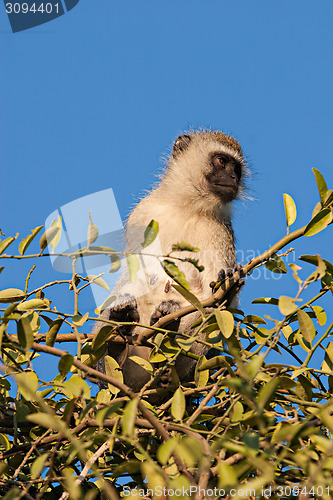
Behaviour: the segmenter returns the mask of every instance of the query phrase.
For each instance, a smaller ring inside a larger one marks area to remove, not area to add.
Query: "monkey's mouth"
[[[229,184],[215,183],[215,186],[217,186],[224,189],[230,189],[234,191],[237,191],[238,187],[232,184]]]

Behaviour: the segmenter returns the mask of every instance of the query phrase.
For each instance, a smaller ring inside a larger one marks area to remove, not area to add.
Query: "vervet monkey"
[[[205,267],[202,273],[189,262],[174,261],[179,269],[183,271],[190,285],[190,289],[201,301],[208,298],[212,295],[211,282],[217,279],[219,272],[226,273],[235,269],[236,261],[234,235],[231,220],[231,207],[234,200],[241,195],[243,188],[243,180],[247,170],[247,165],[240,145],[236,139],[219,131],[192,131],[187,134],[179,136],[175,142],[165,171],[158,185],[138,203],[131,213],[127,221],[127,250],[133,254],[141,252],[145,229],[152,219],[159,222],[158,240],[146,249],[147,253],[166,254],[171,251],[172,243],[185,242],[199,249],[198,253],[181,251],[172,253],[173,257],[199,259],[199,264]],[[119,321],[133,321],[148,325],[153,324],[161,317],[189,304],[179,293],[170,286],[171,280],[155,257],[143,257],[144,265],[138,274],[138,279],[132,284],[126,272],[120,278],[112,294],[117,296],[117,300],[102,313],[102,317]],[[151,351],[149,347],[131,345],[126,349],[110,343],[106,354],[113,356],[122,367],[125,384],[137,391],[151,378],[145,370],[127,357],[135,355],[147,359]],[[195,362],[186,356],[179,356],[176,363],[176,369],[180,380],[187,380]],[[119,333],[133,338],[142,331],[141,327],[123,327],[119,328]],[[193,323],[193,315],[190,322],[186,317],[175,325],[168,325],[168,328],[183,331]],[[206,352],[208,348],[196,342],[190,350],[198,355]],[[97,369],[104,372],[104,363],[103,358],[98,362]],[[106,323],[99,322],[93,331],[97,332]]]

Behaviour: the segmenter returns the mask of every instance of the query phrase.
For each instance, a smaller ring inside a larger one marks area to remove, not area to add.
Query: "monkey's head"
[[[204,131],[192,132],[179,136],[174,144],[168,170],[174,180],[178,182],[180,190],[184,192],[185,199],[190,195],[194,202],[196,197],[198,202],[206,201],[207,207],[223,206],[227,205],[241,194],[243,186],[243,180],[247,170],[246,162],[240,145],[236,139],[219,131]]]

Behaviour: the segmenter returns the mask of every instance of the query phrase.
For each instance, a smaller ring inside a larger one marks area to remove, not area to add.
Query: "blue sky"
[[[327,0],[315,3],[307,0],[270,2],[259,0],[209,1],[190,0],[161,2],[150,0],[144,2],[99,0],[81,0],[76,7],[63,16],[39,27],[16,34],[11,32],[4,6],[0,4],[1,174],[0,218],[2,231],[8,236],[19,232],[22,237],[39,225],[57,208],[77,198],[112,187],[123,220],[143,190],[152,185],[163,164],[162,157],[169,152],[176,137],[189,127],[211,127],[231,133],[240,140],[253,171],[249,194],[255,200],[238,203],[235,212],[235,228],[238,249],[246,255],[251,251],[261,252],[285,234],[282,193],[287,192],[295,199],[299,214],[294,229],[307,223],[318,197],[311,168],[316,167],[323,173],[329,186],[333,185],[332,161],[333,111],[332,88],[333,4]],[[297,288],[292,277],[279,280],[249,281],[241,296],[241,305],[247,312],[258,313],[259,309],[250,305],[251,299],[263,295],[296,294]],[[325,259],[333,260],[332,229],[295,243],[296,254],[320,252]],[[20,286],[31,263],[26,263],[11,263],[0,276],[1,287]],[[46,259],[32,276],[32,285],[36,286],[43,280],[59,279]],[[91,308],[91,298],[87,294],[81,309]],[[273,309],[263,311],[273,315]]]

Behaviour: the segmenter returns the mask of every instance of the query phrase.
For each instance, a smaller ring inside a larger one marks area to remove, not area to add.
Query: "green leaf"
[[[214,312],[217,323],[222,333],[225,338],[230,338],[233,332],[234,328],[234,318],[231,312],[224,310],[221,311],[217,309]]]
[[[171,412],[171,413],[175,420],[182,421],[185,412],[186,406],[185,397],[184,393],[181,388],[180,386],[175,392],[172,399]]]
[[[31,321],[27,318],[29,317],[22,317],[19,321],[17,325],[17,330],[18,340],[20,344],[25,350],[27,352],[30,350],[33,344],[34,340],[34,336],[33,329],[31,323]]]
[[[294,341],[295,339],[298,343],[306,352],[310,352],[311,348],[311,343],[307,341],[303,335],[302,336],[299,329],[294,335]]]
[[[231,410],[230,415],[230,421],[233,425],[234,424],[241,422],[243,420],[244,408],[241,402],[239,401],[237,401]]]
[[[172,287],[176,290],[190,303],[195,307],[202,313],[204,313],[204,310],[202,305],[198,298],[192,293],[187,289],[179,285],[173,283]]]
[[[79,327],[83,326],[83,325],[87,320],[89,316],[89,314],[88,312],[83,315],[85,316],[82,316],[79,314],[73,316],[72,321],[75,326]]]
[[[157,451],[157,457],[159,461],[162,465],[166,465],[173,454],[177,448],[179,444],[179,439],[175,437],[172,437],[164,442],[160,445]]]
[[[259,450],[259,435],[255,432],[248,432],[244,435],[243,439],[244,443],[250,448],[254,450]]]
[[[116,254],[111,254],[110,256],[111,264],[110,273],[115,273],[119,270],[121,266],[121,262],[120,257]]]
[[[123,375],[118,363],[117,362],[113,357],[109,356],[105,356],[104,360],[105,364],[105,371],[106,375],[107,375],[114,378],[120,382],[123,383]],[[116,395],[121,390],[111,384],[108,384],[108,387],[112,394]]]
[[[278,305],[278,299],[271,297],[260,297],[262,298],[255,299],[251,302],[254,304],[265,304],[274,305]]]
[[[278,303],[279,309],[282,315],[287,316],[291,314],[296,311],[297,307],[296,303],[296,299],[286,296],[281,296],[279,297],[279,301]]]
[[[45,302],[41,299],[32,299],[23,302],[17,305],[16,308],[19,311],[24,311],[37,308],[41,308],[46,307],[46,306]]]
[[[34,239],[44,226],[39,226],[32,230],[32,234],[28,235],[27,237],[23,239],[19,245],[19,251],[21,255],[24,255],[27,249]]]
[[[130,282],[133,283],[136,281],[137,277],[137,272],[139,271],[140,267],[140,262],[137,256],[132,254],[128,254],[126,257],[128,269],[129,274]]]
[[[58,244],[60,240],[61,236],[62,226],[62,219],[60,215],[58,215],[57,219],[54,219],[51,224],[50,228],[56,228],[59,230],[58,231],[55,236],[49,243],[53,251]]]
[[[77,375],[73,375],[70,379],[64,382],[64,388],[68,391],[75,397],[80,397],[89,398],[90,396],[90,389],[86,382],[79,376]]]
[[[93,351],[97,350],[103,345],[104,345],[115,330],[115,328],[111,326],[107,325],[102,327],[94,338],[92,342],[92,347]]]
[[[286,266],[280,257],[276,255],[274,255],[265,263],[265,267],[268,269],[272,272],[279,274],[283,274],[287,273],[287,269]]]
[[[296,389],[296,393],[300,398],[305,400],[308,401],[312,401],[313,395],[313,388],[311,383],[306,376],[305,376],[301,374],[297,377]]]
[[[207,383],[209,378],[209,370],[204,370],[200,371],[201,364],[202,365],[207,361],[205,356],[201,356],[198,360],[195,367],[195,373],[194,378],[196,387],[202,387],[206,386]]]
[[[24,371],[16,374],[16,381],[18,386],[18,390],[27,401],[33,400],[38,386],[38,377],[36,373],[32,371]]]
[[[62,355],[59,361],[58,366],[59,373],[64,377],[65,377],[70,370],[72,366],[74,361],[74,357],[70,354],[69,353]]]
[[[100,277],[96,277],[95,275],[88,275],[87,278],[88,280],[97,285],[109,291],[110,289],[106,282]]]
[[[325,200],[323,204],[323,208],[327,207],[331,205],[332,205],[333,199],[333,192],[332,190],[328,190],[326,196]]]
[[[318,261],[318,255],[303,255],[299,257],[299,260],[301,260],[314,265],[318,266],[319,262]],[[333,275],[333,264],[332,264],[328,261],[324,259],[322,259],[326,266],[327,272]]]
[[[151,220],[146,229],[144,235],[144,242],[140,245],[144,248],[148,247],[149,245],[153,243],[157,236],[159,229],[159,224],[156,220]]]
[[[297,212],[295,203],[291,196],[288,194],[284,193],[283,196],[285,213],[286,215],[286,219],[287,227],[291,226],[295,221],[296,220]]]
[[[131,437],[134,436],[135,426],[135,421],[137,416],[138,400],[137,398],[130,400],[127,404],[124,411],[122,419],[122,425],[123,433],[126,435]]]
[[[278,378],[274,379],[273,379],[262,387],[261,388],[258,395],[257,401],[259,410],[263,410],[265,407],[269,402],[273,396],[279,384],[279,382]]]
[[[178,267],[172,261],[168,260],[163,260],[163,266],[166,273],[180,285],[187,290],[191,289],[190,288],[188,281],[187,281],[184,273],[178,269]]]
[[[254,315],[248,315],[244,317],[243,322],[245,324],[267,324],[267,322],[262,318],[258,316]]]
[[[327,321],[327,318],[325,310],[320,306],[311,306],[314,313],[317,319],[318,324],[321,326],[325,325]]]
[[[188,352],[191,348],[196,339],[195,337],[192,337],[188,338],[177,338],[175,339],[179,347],[185,351],[186,352]]]
[[[332,222],[332,212],[331,208],[326,208],[322,210],[310,221],[310,222],[307,226],[304,232],[304,236],[308,237],[316,234],[327,228],[326,227]]]
[[[199,252],[199,248],[193,246],[185,242],[180,242],[182,243],[173,244],[172,247],[172,251],[184,251]]]
[[[246,366],[246,369],[251,378],[254,379],[260,370],[263,364],[265,359],[264,355],[260,354],[261,355],[257,355],[253,358],[251,360]]]
[[[0,291],[0,303],[10,303],[22,300],[25,296],[25,294],[22,290],[14,288],[11,288]]]
[[[42,472],[45,466],[46,461],[47,461],[49,456],[49,452],[46,452],[39,456],[35,459],[31,466],[30,471],[31,474],[33,479],[38,479]]]
[[[15,237],[9,237],[2,242],[0,242],[0,255],[18,238],[19,234],[18,232]]]
[[[322,370],[328,372],[332,372],[333,370],[333,342],[330,342],[326,348],[325,351],[325,357],[321,367]]]
[[[56,337],[62,325],[64,320],[60,318],[58,318],[52,322],[50,327],[46,335],[46,345],[52,347],[53,347],[56,339]]]
[[[151,364],[146,360],[145,359],[138,356],[130,356],[129,359],[130,359],[135,363],[142,367],[144,369],[151,375],[153,374],[153,368]]]
[[[87,355],[82,355],[82,362],[86,365],[91,367],[91,366],[95,365],[98,360],[105,354],[107,347],[106,343],[105,344],[101,346],[96,350]]]
[[[313,173],[314,173],[320,197],[321,202],[323,203],[325,200],[326,195],[327,191],[327,186],[325,180],[323,176],[319,170],[315,168],[312,168]]]
[[[95,313],[98,315],[99,315],[106,309],[115,301],[117,297],[114,295],[112,295],[105,300],[102,305],[95,309]]]
[[[302,335],[306,341],[310,343],[314,340],[316,333],[316,331],[313,323],[311,319],[308,314],[304,311],[300,309],[300,310],[297,311],[297,316]]]
[[[225,366],[224,357],[222,356],[216,356],[203,362],[202,363],[198,368],[198,372],[199,372],[207,370],[219,368],[223,366]]]
[[[98,227],[93,223],[91,215],[91,211],[88,213],[90,221],[88,228],[87,243],[89,249],[90,245],[96,241],[98,237],[99,233]]]
[[[57,225],[53,225],[55,221],[56,220],[54,220],[51,225],[43,234],[40,239],[40,246],[42,253],[47,246],[48,245],[50,245],[57,236],[60,230],[58,226]]]
[[[324,261],[320,256],[321,255],[316,255],[318,264],[316,270],[308,277],[306,281],[309,282],[313,282],[324,277],[326,273],[327,270],[326,265]]]
[[[222,489],[224,488],[228,488],[234,485],[238,485],[238,479],[237,474],[234,469],[234,468],[230,466],[230,465],[223,461],[218,462],[218,488]]]

